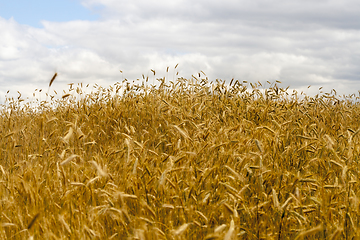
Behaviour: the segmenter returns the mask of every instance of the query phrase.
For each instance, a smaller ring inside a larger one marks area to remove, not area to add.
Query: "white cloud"
[[[82,0],[83,5],[102,15],[99,21],[42,22],[44,27],[39,29],[21,25],[12,20],[0,19],[0,31],[3,36],[0,40],[0,96],[9,88],[14,92],[20,86],[32,86],[27,88],[23,87],[28,95],[33,91],[32,87],[46,88],[54,72],[58,70],[59,76],[53,88],[65,88],[69,82],[99,83],[106,86],[121,80],[120,70],[124,71],[124,77],[131,79],[141,78],[141,74],[152,74],[149,69],[155,69],[160,77],[173,75],[165,73],[167,65],[172,68],[179,62],[180,75],[188,77],[202,70],[212,81],[216,78],[254,81],[281,80],[284,86],[301,89],[310,85],[318,86],[323,84],[325,92],[338,87],[344,93],[356,92],[360,85],[360,71],[358,67],[360,63],[360,17],[358,13],[360,9],[360,3],[354,0],[338,1],[283,1],[279,0],[237,1],[233,0],[215,1],[203,0],[149,1]]]

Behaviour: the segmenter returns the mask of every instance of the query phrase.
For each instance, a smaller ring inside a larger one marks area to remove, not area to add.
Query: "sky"
[[[106,87],[124,79],[134,80],[142,78],[142,74],[152,76],[151,68],[156,71],[156,78],[166,77],[169,81],[174,79],[174,73],[178,71],[180,76],[188,78],[201,71],[205,72],[209,80],[221,79],[229,81],[233,78],[250,82],[282,81],[280,86],[307,92],[311,95],[319,92],[318,88],[323,87],[322,91],[329,92],[334,89],[340,94],[358,93],[360,87],[360,1],[356,0],[223,0],[219,1],[211,0],[60,0],[47,1],[43,0],[0,0],[0,102],[5,99],[5,94],[17,96],[19,90],[23,96],[31,96],[36,89],[47,90],[50,79],[56,71],[59,75],[50,90],[66,89],[70,83],[96,84]],[[168,66],[170,73],[165,73]],[[176,64],[180,65],[174,70]]]

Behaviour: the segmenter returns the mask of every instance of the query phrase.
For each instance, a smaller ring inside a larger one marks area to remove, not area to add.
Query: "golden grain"
[[[228,240],[232,239],[233,234],[235,230],[235,224],[233,218],[230,223],[230,226],[228,232],[225,234],[224,239],[224,240]]]
[[[79,157],[79,155],[74,154],[70,156],[60,163],[61,167],[62,166],[67,164],[77,157]]]
[[[310,235],[312,235],[324,229],[323,228],[322,224],[321,223],[319,226],[318,224],[318,226],[305,231],[302,231],[302,232],[298,234],[296,238],[293,239],[295,240],[299,240]]]
[[[97,162],[93,161],[90,161],[91,164],[96,168],[99,175],[99,176],[103,177],[107,177],[108,176],[107,172],[102,169]]]
[[[28,223],[27,229],[30,230],[39,216],[41,214],[37,213],[32,219],[29,224]]]
[[[291,94],[274,83],[267,89],[259,90],[260,82],[251,84],[233,79],[230,85],[221,79],[210,83],[205,74],[201,72],[188,79],[180,78],[170,81],[159,79],[161,86],[137,85],[125,80],[106,89],[96,84],[92,93],[86,94],[73,83],[69,85],[69,90],[38,106],[34,112],[34,103],[15,98],[0,110],[0,192],[1,196],[0,213],[0,239],[193,239],[359,239],[360,168],[359,105],[356,101],[325,94],[312,97],[295,93]]]
[[[57,75],[56,71],[49,83],[49,87],[51,87],[51,86],[58,74]]]
[[[184,223],[186,224],[181,225],[179,228],[174,231],[174,235],[179,235],[186,231],[187,227],[188,229],[189,223]]]

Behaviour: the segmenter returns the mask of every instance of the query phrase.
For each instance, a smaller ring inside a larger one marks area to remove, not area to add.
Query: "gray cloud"
[[[43,22],[43,28],[39,29],[21,25],[12,20],[0,19],[0,31],[4,37],[0,41],[0,96],[8,88],[14,90],[21,85],[37,86],[45,88],[54,71],[59,71],[59,78],[53,88],[65,88],[69,82],[100,83],[107,86],[122,79],[119,69],[124,72],[124,77],[131,79],[141,78],[141,74],[151,75],[150,69],[155,69],[160,77],[173,75],[164,72],[167,66],[172,67],[179,63],[180,76],[188,77],[202,70],[213,80],[217,78],[254,81],[281,80],[284,87],[289,85],[293,88],[304,89],[309,85],[324,87],[324,92],[339,88],[338,93],[354,93],[360,86],[360,71],[358,67],[360,63],[360,5],[357,1],[295,1],[273,0],[249,1],[205,1],[201,0],[149,1],[83,0],[82,4],[101,15],[101,19],[97,21]],[[24,88],[29,94],[33,89]]]

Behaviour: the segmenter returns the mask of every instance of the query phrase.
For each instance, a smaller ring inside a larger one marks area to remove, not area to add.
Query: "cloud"
[[[240,21],[252,26],[279,28],[286,26],[293,29],[303,25],[343,26],[347,27],[358,26],[359,23],[352,20],[359,19],[358,13],[360,8],[360,3],[355,0],[336,1],[324,0],[315,1],[303,0],[293,0],[289,1],[279,0],[225,0],[221,1],[209,0],[199,0],[195,1],[189,0],[162,1],[130,0],[118,1],[114,0],[82,0],[83,5],[91,9],[97,6],[103,6],[101,11],[103,19],[117,19],[137,21],[156,18],[165,19],[177,19],[182,21],[185,19],[192,21],[203,22],[219,22],[229,23],[229,21],[239,22]]]
[[[232,78],[257,82],[280,80],[285,88],[289,84],[293,88],[304,89],[309,85],[324,87],[324,91],[339,88],[341,93],[352,93],[360,87],[359,77],[360,51],[360,16],[358,16],[360,5],[357,1],[284,1],[280,0],[236,1],[229,0],[219,1],[191,1],[187,0],[163,1],[147,1],[83,0],[81,4],[100,15],[99,21],[79,21],[58,22],[42,21],[43,28],[35,28],[19,24],[13,20],[0,19],[0,30],[4,37],[0,41],[0,79],[1,89],[11,88],[13,92],[17,86],[30,85],[45,89],[55,70],[59,72],[59,77],[54,84],[54,88],[65,88],[69,82],[98,83],[106,86],[123,79],[118,70],[123,70],[123,77],[130,79],[141,78],[142,74],[151,75],[150,69],[155,69],[159,77],[167,76],[173,78],[175,64],[180,64],[176,71],[180,71],[181,76],[188,77],[203,70],[211,80]],[[170,66],[170,74],[165,72],[167,66]]]

